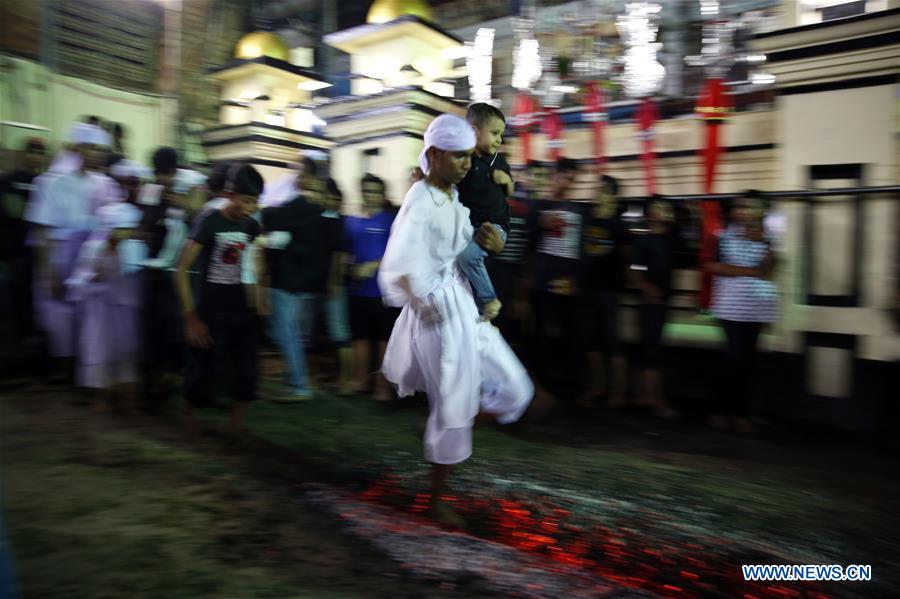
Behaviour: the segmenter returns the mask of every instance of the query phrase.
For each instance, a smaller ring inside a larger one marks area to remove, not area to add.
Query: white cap
[[[128,178],[149,179],[152,174],[149,168],[127,159],[122,159],[110,167],[110,175],[115,178]]]

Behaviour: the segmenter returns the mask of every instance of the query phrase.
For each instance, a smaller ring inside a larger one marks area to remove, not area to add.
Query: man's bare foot
[[[524,415],[524,420],[528,422],[536,422],[545,418],[553,409],[556,406],[558,399],[540,386],[536,387],[534,396]]]
[[[428,509],[425,513],[425,516],[439,524],[460,530],[467,530],[467,523],[458,513],[443,500],[437,500],[431,502]]]
[[[376,384],[375,389],[373,394],[373,398],[375,401],[384,402],[390,401],[392,399],[390,391],[386,384]]]
[[[495,319],[499,314],[502,307],[502,303],[497,299],[488,302],[483,306],[482,311],[482,318],[489,321]]]

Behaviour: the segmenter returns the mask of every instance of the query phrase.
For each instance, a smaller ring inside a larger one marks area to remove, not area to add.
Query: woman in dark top
[[[634,257],[631,268],[640,296],[639,313],[641,350],[641,371],[638,384],[637,405],[652,408],[657,417],[672,418],[678,415],[666,401],[663,392],[661,369],[661,337],[666,318],[667,306],[670,295],[673,266],[674,243],[671,226],[674,221],[674,211],[667,202],[654,201],[649,204],[647,215],[649,233],[635,238],[634,247]]]

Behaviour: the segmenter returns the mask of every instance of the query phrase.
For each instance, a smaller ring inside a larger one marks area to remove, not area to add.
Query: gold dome
[[[388,22],[405,15],[413,15],[425,20],[431,21],[432,17],[431,11],[426,0],[375,0],[368,11],[367,18],[367,23],[375,24]]]
[[[276,34],[270,32],[256,31],[243,36],[235,46],[235,57],[241,59],[252,59],[262,56],[266,56],[285,61],[289,61],[289,48],[281,38]]]

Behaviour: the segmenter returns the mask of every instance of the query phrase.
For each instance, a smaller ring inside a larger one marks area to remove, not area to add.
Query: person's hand
[[[486,251],[492,254],[499,254],[503,250],[505,243],[501,235],[491,223],[485,221],[476,232],[474,238],[477,244]]]
[[[442,314],[436,305],[424,301],[416,300],[413,307],[416,313],[422,322],[427,325],[438,325],[442,320]]]
[[[514,183],[510,175],[502,169],[493,169],[492,176],[493,182],[498,185],[504,186],[507,197],[508,196],[512,195],[514,191]]]
[[[351,269],[351,275],[355,278],[361,280],[369,279],[374,276],[380,266],[380,262],[376,261],[370,261],[355,265]]]
[[[207,327],[204,322],[200,320],[195,313],[190,313],[185,315],[185,335],[188,345],[198,348],[208,348],[213,344]]]

